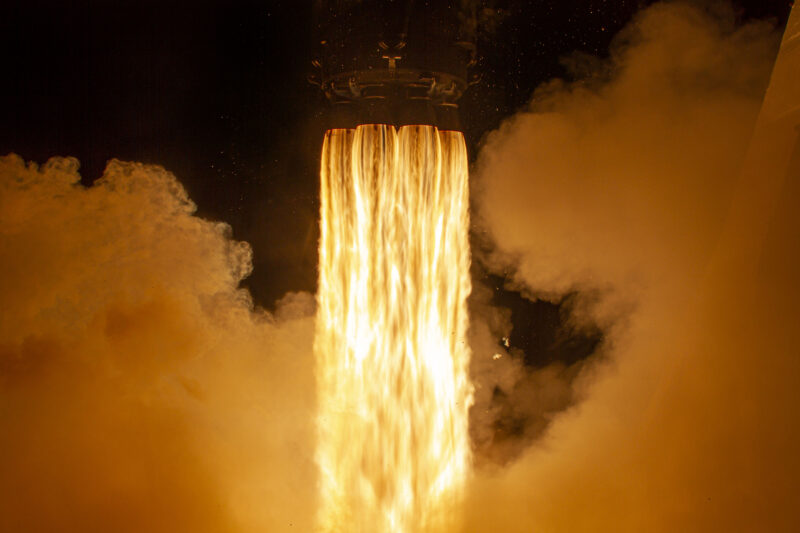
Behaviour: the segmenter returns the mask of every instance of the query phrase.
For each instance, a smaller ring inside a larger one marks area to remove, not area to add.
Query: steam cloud
[[[81,187],[75,159],[52,159],[40,169],[11,155],[0,159],[0,414],[4,434],[0,442],[0,529],[4,531],[309,531],[313,514],[314,476],[312,441],[313,383],[311,357],[313,297],[305,293],[286,296],[274,316],[252,309],[248,294],[236,288],[250,268],[250,246],[230,240],[229,226],[192,217],[194,206],[177,180],[161,168],[111,161],[102,179],[90,188]]]
[[[615,531],[796,531],[800,526],[800,465],[798,461],[798,310],[798,255],[797,164],[778,204],[748,199],[742,168],[778,44],[775,29],[764,23],[737,25],[730,9],[703,10],[687,4],[667,3],[646,8],[618,38],[608,62],[574,57],[570,64],[580,75],[577,83],[554,81],[537,90],[529,107],[489,136],[479,157],[476,195],[481,223],[498,246],[487,262],[497,270],[515,268],[514,284],[526,294],[556,300],[574,290],[585,296],[572,315],[573,322],[601,324],[605,332],[601,356],[585,366],[573,385],[577,403],[556,417],[543,437],[516,462],[502,471],[487,470],[473,483],[468,531]],[[785,169],[762,167],[751,178],[753,184],[785,176]],[[743,229],[741,214],[768,228],[763,239]],[[476,349],[475,356],[486,367],[489,351]],[[506,382],[529,377],[498,372]]]

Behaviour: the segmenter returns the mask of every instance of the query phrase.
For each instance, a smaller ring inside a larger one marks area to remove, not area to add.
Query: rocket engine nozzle
[[[314,70],[309,79],[320,87],[331,106],[331,127],[352,127],[366,123],[382,123],[395,125],[418,124],[436,125],[441,129],[460,129],[457,101],[474,79],[470,74],[476,55],[476,2],[453,3],[441,1],[414,2],[365,0],[358,2],[332,1],[318,3],[316,7],[317,53],[312,63]]]

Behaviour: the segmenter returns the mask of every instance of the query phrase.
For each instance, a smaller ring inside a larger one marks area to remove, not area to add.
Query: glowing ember
[[[320,265],[316,340],[319,409],[320,523],[322,530],[372,533],[434,531],[452,527],[470,461],[467,420],[472,394],[467,372],[469,353],[465,340],[467,323],[466,298],[470,290],[468,232],[468,176],[465,144],[461,132],[439,131],[431,126],[408,126],[395,130],[392,126],[366,125],[353,130],[329,130],[322,152]]]

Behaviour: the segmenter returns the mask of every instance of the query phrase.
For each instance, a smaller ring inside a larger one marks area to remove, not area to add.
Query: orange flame
[[[321,225],[317,327],[315,341],[319,406],[317,459],[321,475],[319,525],[322,530],[360,533],[439,531],[453,527],[469,466],[468,412],[473,394],[468,377],[467,315],[466,299],[470,291],[468,229],[468,174],[464,135],[427,126],[407,126],[363,125],[354,130],[330,130],[324,140],[321,170]]]

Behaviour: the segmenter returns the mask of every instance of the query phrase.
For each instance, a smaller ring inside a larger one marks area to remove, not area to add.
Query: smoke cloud
[[[571,387],[576,402],[554,418],[543,436],[518,460],[503,470],[484,469],[473,481],[467,531],[590,531],[797,531],[800,527],[799,410],[800,361],[797,357],[800,286],[790,273],[798,271],[798,155],[778,201],[755,202],[748,199],[748,183],[783,181],[787,168],[763,166],[745,177],[750,143],[779,42],[779,33],[766,22],[737,24],[730,8],[703,9],[683,3],[660,3],[643,10],[617,39],[609,60],[569,59],[578,82],[552,81],[537,90],[530,105],[486,138],[478,163],[475,195],[480,223],[497,247],[484,261],[497,272],[512,268],[514,286],[532,297],[556,300],[576,292],[583,296],[570,318],[577,324],[598,324],[605,331],[599,357],[584,365]],[[478,368],[479,379],[505,384],[530,379],[523,369],[485,377],[490,370]],[[475,346],[475,360],[487,367],[490,347]],[[764,226],[763,236],[747,230],[750,221]],[[532,403],[542,382],[535,380],[528,389]]]
[[[75,159],[53,158],[40,168],[13,155],[0,159],[0,414],[3,430],[0,448],[0,524],[2,531],[211,531],[310,531],[314,514],[312,315],[314,302],[309,294],[287,294],[274,315],[254,309],[247,293],[236,287],[251,269],[250,247],[231,239],[229,226],[193,217],[194,207],[176,178],[159,167],[111,161],[100,181],[88,188],[79,185],[78,164]]]

